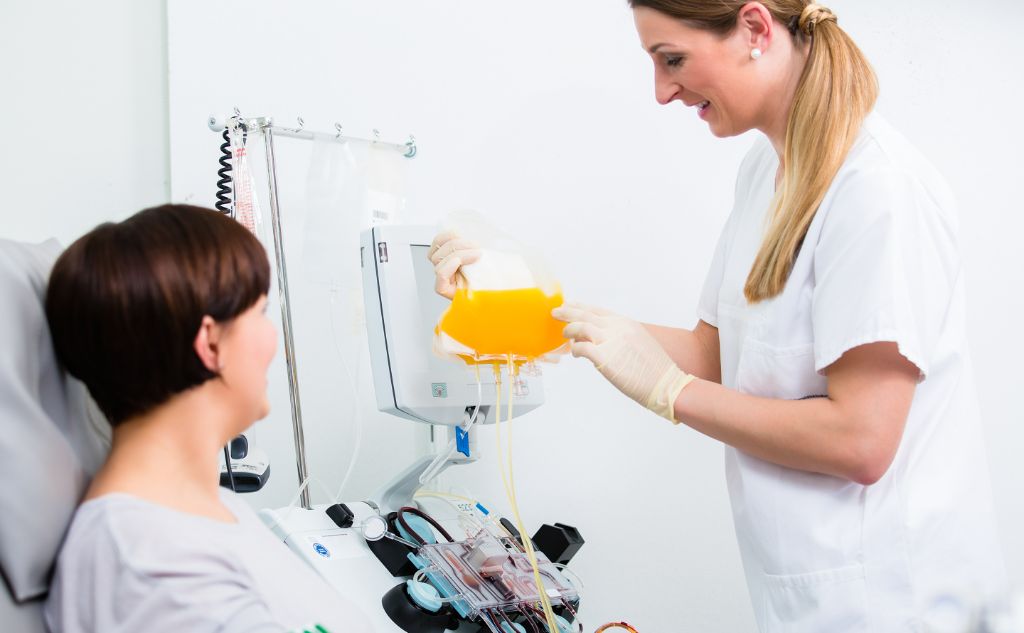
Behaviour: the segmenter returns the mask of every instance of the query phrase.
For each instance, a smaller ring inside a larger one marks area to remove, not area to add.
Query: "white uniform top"
[[[83,503],[76,513],[57,562],[57,571],[43,612],[52,633],[218,632],[275,633],[313,628],[318,623],[332,633],[367,633],[373,630],[360,609],[340,595],[270,532],[245,502],[229,491],[221,490],[222,499],[239,521],[233,524],[183,513],[125,494],[109,494]]]
[[[896,342],[901,353],[919,368],[920,376],[899,449],[885,477],[872,486],[778,466],[726,446],[726,470],[738,540],[756,618],[762,632],[919,631],[940,592],[952,591],[966,600],[1004,591],[1004,570],[998,546],[980,418],[966,336],[964,281],[954,203],[944,179],[902,137],[872,113],[814,217],[783,293],[771,300],[748,306],[742,291],[765,230],[779,158],[763,137],[744,158],[738,178],[734,208],[722,233],[700,301],[698,317],[719,330],[723,385],[750,395],[793,400],[827,395],[825,369],[850,348],[877,341]]]

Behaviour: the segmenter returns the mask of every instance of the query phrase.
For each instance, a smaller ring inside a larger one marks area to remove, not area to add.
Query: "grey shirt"
[[[59,556],[56,571],[44,612],[47,624],[53,633],[119,632],[132,633],[167,631],[277,633],[322,625],[332,633],[356,633],[373,631],[361,610],[339,594],[283,544],[262,523],[247,504],[229,491],[221,490],[222,500],[239,522],[226,523],[170,509],[126,494],[110,494],[84,502],[76,513]]]

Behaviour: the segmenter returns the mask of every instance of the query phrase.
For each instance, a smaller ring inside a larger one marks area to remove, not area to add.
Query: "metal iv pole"
[[[411,135],[405,144],[385,143],[376,139],[366,139],[342,135],[341,125],[335,124],[336,134],[307,131],[303,129],[303,120],[299,118],[297,128],[286,128],[274,125],[271,118],[242,119],[236,108],[235,113],[225,124],[210,116],[208,126],[216,132],[241,127],[248,132],[260,132],[264,136],[270,203],[270,210],[284,343],[298,477],[301,488],[300,502],[303,509],[312,509],[311,497],[307,483],[308,477],[297,363],[295,350],[283,234],[282,232],[274,150],[274,135],[307,140],[328,138],[340,142],[363,142],[394,149],[410,159],[418,153],[415,140]]]

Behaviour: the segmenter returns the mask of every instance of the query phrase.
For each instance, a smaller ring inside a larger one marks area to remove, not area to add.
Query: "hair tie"
[[[828,8],[822,5],[813,3],[804,7],[798,19],[798,28],[808,36],[812,36],[815,29],[818,24],[831,21],[837,23],[837,18],[833,12]]]
[[[796,36],[799,30],[799,15],[794,15],[789,19],[787,23],[787,27],[791,35]]]

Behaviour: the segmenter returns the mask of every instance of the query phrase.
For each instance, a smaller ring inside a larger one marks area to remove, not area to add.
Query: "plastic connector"
[[[376,541],[365,541],[368,547],[393,577],[411,576],[416,571],[416,567],[408,560],[408,554],[414,552],[412,548],[389,538],[383,538]],[[396,513],[391,513],[386,517],[389,531],[394,534],[398,534],[395,522]]]

